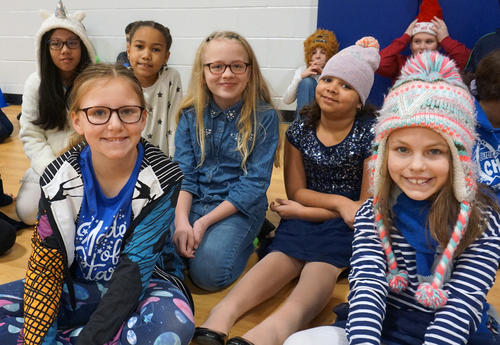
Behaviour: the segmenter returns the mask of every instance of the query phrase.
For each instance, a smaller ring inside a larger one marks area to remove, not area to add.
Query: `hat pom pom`
[[[444,289],[438,288],[433,287],[431,283],[421,283],[418,288],[415,295],[418,302],[422,305],[432,309],[437,309],[443,306],[447,303],[448,294]]]
[[[416,80],[430,83],[434,82],[443,81],[455,86],[458,86],[467,89],[467,88],[463,83],[459,70],[458,70],[454,61],[448,57],[441,54],[437,51],[430,51],[415,55],[408,59],[404,66],[402,67],[400,76],[394,85],[396,87],[403,83]]]
[[[405,271],[401,271],[395,274],[389,272],[387,278],[387,282],[388,280],[389,287],[393,292],[400,293],[408,286],[408,273]]]
[[[368,48],[374,48],[378,51],[380,48],[379,42],[373,37],[371,36],[367,36],[363,37],[356,42],[356,45],[361,47]]]

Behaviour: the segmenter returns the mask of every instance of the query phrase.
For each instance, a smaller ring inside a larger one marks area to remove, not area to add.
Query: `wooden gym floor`
[[[20,185],[19,181],[29,166],[29,161],[24,154],[22,144],[18,138],[19,128],[19,122],[15,116],[21,111],[20,106],[10,106],[2,109],[14,125],[14,133],[0,145],[0,174],[3,180],[5,192],[16,195]],[[30,241],[33,229],[27,228],[18,232],[16,243],[12,249],[0,258],[0,284],[23,278],[25,273],[28,258],[31,252]],[[241,335],[265,318],[282,303],[293,287],[295,281],[286,286],[274,297],[245,314],[235,325],[230,332],[230,336]],[[230,287],[216,293],[208,293],[196,287],[188,279],[195,303],[195,324],[200,325],[206,318],[211,308],[229,291]],[[329,324],[334,320],[333,307],[339,303],[346,301],[348,290],[348,280],[344,279],[339,281],[328,304],[316,319],[311,322],[310,326],[323,325]],[[274,168],[270,187],[267,194],[269,201],[279,197],[286,198],[283,181],[282,168]],[[500,283],[497,282],[488,295],[488,301],[500,311]],[[0,211],[17,220],[14,204],[0,207]],[[268,218],[276,225],[279,221],[279,216],[268,210]],[[257,258],[254,253],[248,262],[246,270],[256,263]],[[281,128],[283,133],[286,129],[287,125],[282,123]]]

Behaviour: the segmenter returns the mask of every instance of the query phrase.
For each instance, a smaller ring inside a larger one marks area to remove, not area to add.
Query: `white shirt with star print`
[[[142,136],[150,142],[158,146],[168,157],[173,158],[175,149],[174,140],[176,125],[176,114],[182,98],[182,88],[180,76],[178,71],[170,67],[165,67],[154,84],[143,89],[148,114],[146,124]]]

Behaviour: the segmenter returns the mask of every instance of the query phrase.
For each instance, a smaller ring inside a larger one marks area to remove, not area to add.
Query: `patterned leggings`
[[[169,282],[157,279],[152,279],[136,311],[127,319],[111,344],[122,345],[148,344],[153,345],[188,345],[194,332],[194,322],[193,315],[188,302],[182,292]],[[57,331],[49,330],[49,334],[54,332],[55,340],[50,344],[63,345],[75,344],[79,334],[91,314],[95,309],[107,289],[100,284],[92,283],[75,283],[76,310],[72,310],[66,284],[64,287],[57,322]],[[2,345],[17,345],[23,325],[23,293],[24,283],[21,279],[4,285],[0,285],[0,337]],[[48,339],[51,335],[46,335],[44,345]]]

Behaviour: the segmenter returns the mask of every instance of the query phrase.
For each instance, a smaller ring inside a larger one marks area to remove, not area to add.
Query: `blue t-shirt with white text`
[[[142,160],[144,156],[144,147],[139,142],[137,160],[132,173],[124,187],[116,196],[109,198],[105,196],[96,178],[92,163],[90,147],[88,146],[83,149],[80,156],[80,165],[82,173],[84,188],[84,193],[75,238],[75,244],[76,260],[78,264],[77,275],[86,280],[104,282],[109,281],[118,263],[123,238],[130,224],[132,217],[131,203],[134,189],[138,176]]]

